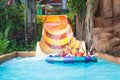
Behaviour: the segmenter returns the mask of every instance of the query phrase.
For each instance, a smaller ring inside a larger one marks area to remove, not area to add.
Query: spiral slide
[[[81,52],[85,51],[85,55],[86,55],[86,51],[85,42],[83,41],[76,40],[76,38],[74,37],[71,25],[70,25],[66,15],[44,15],[42,16],[37,16],[37,20],[40,20],[42,18],[44,22],[43,25],[42,37],[40,41],[38,42],[37,43],[36,51],[37,55],[44,55],[53,53],[57,53],[62,50],[65,49],[63,50],[67,50],[66,46],[67,46],[72,49],[72,53],[74,54],[75,53],[75,49],[79,47],[83,47],[81,48],[80,49]]]

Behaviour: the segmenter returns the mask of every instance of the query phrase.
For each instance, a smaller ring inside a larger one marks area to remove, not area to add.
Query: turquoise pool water
[[[102,59],[98,59],[98,62],[82,63],[67,64],[61,63],[50,64],[45,61],[43,57],[35,57],[31,58],[15,58],[11,60],[0,65],[0,80],[120,80],[120,65],[110,62],[106,61]]]

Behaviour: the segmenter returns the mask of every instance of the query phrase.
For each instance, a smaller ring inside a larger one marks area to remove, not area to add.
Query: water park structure
[[[84,56],[85,54],[86,56],[86,50],[85,43],[84,41],[80,41],[75,38],[72,31],[72,28],[68,20],[66,15],[45,15],[43,16],[37,16],[37,18],[42,18],[44,21],[43,28],[42,37],[39,43],[38,44],[40,49],[38,50],[42,50],[45,54],[55,53],[62,50],[62,49],[66,50],[66,46],[67,46],[72,49],[72,53],[75,53],[75,49],[81,47],[80,50],[80,51],[85,52]]]

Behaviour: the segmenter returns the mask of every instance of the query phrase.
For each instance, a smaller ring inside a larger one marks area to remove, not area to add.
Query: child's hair
[[[91,39],[89,42],[89,45],[92,45],[93,43],[93,41]]]
[[[79,48],[76,48],[76,50],[79,50]]]

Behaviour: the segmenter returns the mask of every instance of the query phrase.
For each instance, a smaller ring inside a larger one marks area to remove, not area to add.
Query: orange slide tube
[[[44,22],[43,27],[43,33],[42,38],[39,44],[42,50],[45,54],[54,53],[58,51],[59,50],[63,50],[61,49],[67,50],[65,46],[69,46],[72,50],[72,53],[75,53],[75,48],[78,48],[81,42],[75,39],[73,34],[71,25],[70,25],[66,15],[45,15],[41,16],[37,16],[37,18],[39,21],[41,17],[42,18]]]

